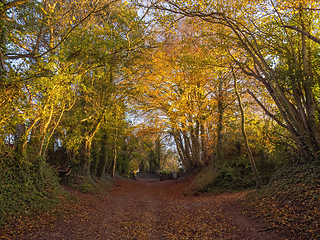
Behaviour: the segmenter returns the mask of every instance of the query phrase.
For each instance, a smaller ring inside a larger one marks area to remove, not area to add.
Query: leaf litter
[[[266,223],[247,217],[240,206],[249,192],[227,193],[216,195],[204,194],[196,196],[181,194],[183,187],[190,183],[186,181],[179,182],[171,180],[167,181],[152,181],[148,179],[142,179],[138,181],[121,179],[119,178],[116,185],[108,191],[107,195],[97,195],[69,190],[72,195],[79,199],[76,206],[77,212],[58,220],[47,223],[43,219],[43,226],[35,230],[28,231],[13,238],[14,239],[44,239],[48,240],[67,239],[190,239],[268,239],[274,240],[287,238],[276,229],[269,229]]]

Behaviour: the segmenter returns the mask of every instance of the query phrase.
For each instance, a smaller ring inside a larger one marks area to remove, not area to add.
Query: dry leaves
[[[138,239],[274,239],[286,239],[272,231],[265,232],[260,230],[266,227],[245,217],[240,213],[239,204],[245,197],[248,192],[222,194],[218,195],[184,196],[181,192],[184,185],[189,183],[176,183],[172,180],[168,181],[157,182],[125,180],[119,179],[116,187],[112,188],[107,196],[102,196],[73,192],[80,200],[78,213],[48,226],[32,232],[16,237],[16,239]]]

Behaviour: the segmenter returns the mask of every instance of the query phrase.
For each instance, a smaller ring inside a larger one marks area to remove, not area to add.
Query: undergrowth
[[[105,174],[104,173],[100,179],[94,178],[91,176],[89,172],[84,173],[84,172],[78,169],[74,168],[73,169],[73,170],[69,176],[60,180],[60,184],[63,185],[70,187],[73,189],[80,191],[84,193],[93,193],[104,194],[106,193],[106,189],[112,186],[112,182],[113,180],[109,175]]]
[[[1,155],[0,170],[0,214],[0,230],[4,230],[16,222],[20,222],[24,219],[32,218],[46,211],[58,208],[62,198],[67,198],[66,193],[62,191],[59,185],[58,178],[50,167],[46,163],[44,158],[37,158],[32,161],[29,161],[22,157],[12,156],[4,158]]]
[[[219,193],[224,192],[232,192],[255,188],[256,184],[254,178],[252,169],[248,159],[244,156],[240,157],[234,157],[232,160],[226,161],[216,169],[211,170],[211,180],[203,185],[198,191],[201,192]],[[263,185],[267,184],[275,171],[276,167],[275,162],[271,161],[266,161],[260,160],[256,162],[257,166],[261,184]],[[200,177],[206,177],[204,175]]]

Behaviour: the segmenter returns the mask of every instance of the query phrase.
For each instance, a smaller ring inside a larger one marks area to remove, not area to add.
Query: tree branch
[[[320,39],[314,36],[313,36],[309,33],[303,30],[298,28],[298,27],[286,25],[281,26],[284,28],[287,28],[295,30],[298,32],[299,32],[306,36],[310,39],[319,44],[320,44]]]
[[[1,46],[0,48],[0,61],[2,70],[5,70],[5,68],[3,56],[1,49]]]
[[[288,126],[284,124],[273,114],[266,109],[266,108],[257,98],[248,88],[247,91],[254,99],[265,112],[266,114],[274,120],[281,126],[287,129],[288,129]]]
[[[28,0],[18,0],[4,4],[3,9],[1,12],[3,13],[10,9],[14,7],[16,7],[24,3],[28,2]]]
[[[35,55],[35,52],[32,52],[28,54],[21,54],[9,53],[5,55],[7,59],[11,59],[30,58],[34,58],[34,59],[43,57],[45,55],[59,47],[79,25],[89,18],[92,14],[95,14],[100,12],[104,10],[109,6],[114,3],[118,1],[119,0],[112,0],[107,4],[100,8],[96,10],[93,10],[89,13],[82,19],[73,26],[62,38],[54,47],[50,48],[46,51],[45,52],[38,55]],[[26,2],[28,0],[19,0],[19,1],[23,2],[22,1]]]

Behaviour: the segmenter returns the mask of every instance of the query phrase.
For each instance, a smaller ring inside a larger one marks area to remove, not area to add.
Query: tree
[[[206,2],[199,1],[195,4],[189,2],[167,1],[161,1],[149,6],[155,8],[190,17],[198,18],[203,21],[216,26],[225,26],[227,31],[220,36],[224,41],[219,47],[229,54],[242,72],[254,78],[265,86],[281,115],[280,119],[264,108],[268,115],[289,131],[304,157],[311,159],[317,158],[319,150],[319,125],[315,117],[318,113],[317,99],[318,93],[317,88],[318,84],[317,75],[318,71],[313,62],[318,61],[318,57],[314,55],[318,50],[319,46],[307,40],[305,34],[300,35],[296,32],[288,32],[283,26],[291,26],[295,22],[300,25],[299,29],[308,33],[313,31],[319,15],[314,14],[318,5],[313,1],[256,1],[251,4],[241,1],[230,1],[222,6],[218,1]]]
[[[36,148],[37,156],[46,157],[49,145],[52,152],[56,146],[66,148],[69,156],[69,160],[78,158],[86,171],[90,172],[92,144],[95,140],[95,136],[100,133],[101,129],[111,129],[114,122],[111,116],[114,112],[113,106],[115,101],[119,107],[119,118],[115,122],[121,128],[116,135],[121,136],[123,129],[125,90],[122,85],[123,77],[122,68],[130,65],[130,61],[138,56],[140,47],[144,45],[143,41],[145,28],[135,9],[128,5],[121,4],[116,1],[100,1],[93,3],[86,1],[75,2],[69,1],[27,1],[20,6],[14,5],[11,12],[6,12],[6,18],[11,18],[6,33],[10,40],[1,46],[5,68],[0,91],[5,94],[1,98],[1,141],[15,134],[17,126],[25,126],[25,130],[19,141],[19,147],[15,150],[30,159],[36,159],[30,156]],[[98,166],[106,166],[106,155],[100,163],[93,168],[94,176]],[[106,169],[102,169],[99,173],[103,173]],[[105,133],[103,138],[107,137]]]
[[[143,82],[138,81],[133,98],[140,111],[144,112],[145,117],[149,119],[149,124],[158,128],[160,132],[165,132],[170,134],[175,141],[178,153],[188,172],[200,168],[211,161],[209,153],[214,146],[209,144],[211,140],[209,136],[210,129],[207,127],[215,125],[213,118],[217,117],[216,106],[220,107],[220,113],[226,108],[228,100],[225,98],[229,95],[224,87],[229,88],[227,81],[223,82],[228,74],[228,69],[217,64],[220,59],[216,56],[219,54],[208,54],[208,46],[207,42],[193,39],[199,34],[194,26],[190,29],[191,25],[186,22],[177,27],[177,34],[166,40],[162,46],[152,52],[151,55],[146,55],[146,60],[140,64],[139,68],[143,74],[137,78],[143,78]],[[222,125],[222,113],[220,120],[220,126]],[[219,84],[220,90],[216,90]],[[220,133],[223,127],[220,127]]]

